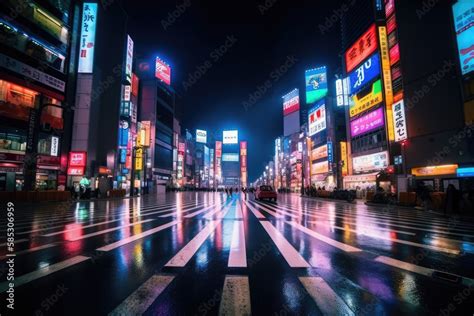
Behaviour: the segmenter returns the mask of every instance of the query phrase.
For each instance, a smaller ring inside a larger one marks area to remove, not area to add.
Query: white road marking
[[[260,221],[260,223],[266,231],[272,240],[279,250],[282,255],[290,266],[290,267],[295,268],[307,268],[311,267],[310,265],[300,254],[276,228],[268,221]]]
[[[219,309],[219,315],[239,315],[246,316],[251,315],[251,307],[250,294],[249,281],[247,276],[226,276],[225,279],[223,288],[221,301]]]
[[[149,230],[143,232],[124,239],[122,239],[118,241],[96,249],[98,251],[102,251],[107,252],[117,248],[148,236],[150,235],[158,232],[175,225],[179,223],[180,222],[176,220],[165,224],[164,224]]]
[[[302,283],[306,290],[316,303],[318,307],[324,315],[342,315],[346,316],[355,314],[348,306],[321,277],[299,277],[300,282]]]
[[[242,219],[243,217],[242,209],[242,205],[240,201],[238,201],[237,204],[235,211],[235,219]]]
[[[137,315],[141,315],[146,312],[146,311],[173,280],[175,276],[167,275],[153,275],[135,291],[129,296],[118,306],[114,310],[107,315],[112,316]]]
[[[427,268],[406,262],[392,258],[384,256],[379,256],[374,259],[374,261],[382,263],[394,267],[408,271],[423,275],[430,277],[432,276],[432,274],[435,270],[428,268]]]
[[[244,222],[239,220],[235,220],[233,226],[233,230],[229,257],[228,262],[228,267],[247,267],[245,235]]]
[[[276,212],[275,212],[268,208],[259,204],[253,202],[249,202],[255,207],[257,207],[261,209],[278,219],[283,219],[285,216]]]
[[[213,233],[216,228],[223,220],[216,220],[214,221],[210,221],[208,225],[207,225],[189,242],[171,259],[168,262],[165,266],[168,267],[184,267],[194,255],[207,238]],[[227,206],[224,211],[227,212],[229,208]]]
[[[212,205],[214,206],[210,206],[198,211],[188,214],[183,217],[188,218],[192,218],[200,214],[205,212],[214,207],[217,207],[215,208],[220,209],[221,206],[219,205]]]
[[[20,276],[15,278],[15,288],[25,284],[46,276],[51,274],[65,269],[82,262],[90,259],[90,257],[83,256],[79,255],[63,261],[57,263],[34,271]],[[0,293],[5,292],[8,288],[8,282],[4,282],[0,284]]]
[[[198,205],[200,206],[191,207],[193,208],[182,209],[181,216],[183,213],[187,213],[191,211],[196,209],[200,209],[203,205]],[[180,215],[176,212],[172,212],[172,213],[164,215],[160,215],[159,217],[164,218],[176,216],[177,217]],[[211,208],[215,206],[216,205],[211,205],[206,207],[202,210],[206,210]]]
[[[378,235],[375,233],[388,232],[394,232],[400,234],[408,235],[412,236],[416,236],[416,233],[409,232],[389,229],[390,228],[375,227],[375,226],[356,224],[358,223],[347,222],[348,225],[356,226],[356,229],[346,228],[326,223],[323,221],[308,221],[308,223],[313,224],[320,226],[328,227],[333,228],[339,230],[346,231],[375,238],[378,238]]]
[[[332,246],[340,249],[346,252],[359,252],[363,251],[363,250],[332,239],[316,232],[307,228],[307,227],[303,226],[300,224],[295,222],[287,221],[286,223],[313,237],[326,243]]]
[[[259,219],[265,219],[266,217],[259,211],[249,204],[249,202],[245,201],[244,202],[246,205],[248,209],[250,209],[253,214]]]

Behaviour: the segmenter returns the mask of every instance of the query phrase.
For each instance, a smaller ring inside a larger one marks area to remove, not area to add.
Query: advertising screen
[[[293,91],[282,97],[283,99],[283,108],[284,116],[288,115],[299,110],[300,108],[299,93],[299,89],[294,89]]]
[[[83,11],[81,28],[80,49],[79,54],[78,73],[93,73],[93,65],[95,42],[96,29],[97,15],[97,3],[83,3]]]
[[[462,74],[466,75],[474,70],[474,2],[471,0],[460,0],[453,5],[453,14],[459,55]]]
[[[326,109],[325,102],[320,102],[309,111],[308,118],[309,136],[312,136],[326,129]]]
[[[155,66],[155,77],[162,81],[163,82],[168,85],[170,85],[171,81],[171,67],[158,57],[156,57]]]
[[[223,131],[223,144],[237,144],[238,142],[238,130],[232,130],[228,131]]]
[[[196,142],[201,143],[207,143],[207,131],[198,129],[196,131]]]
[[[377,81],[373,83],[371,89],[369,93],[361,96],[357,94],[353,96],[353,103],[350,107],[350,118],[362,112],[375,106],[383,101],[382,88],[381,80],[377,80]]]
[[[384,126],[384,117],[383,108],[378,109],[373,111],[355,120],[350,122],[351,130],[351,137],[355,137],[369,132]]]
[[[353,165],[354,173],[362,173],[366,172],[377,171],[386,168],[389,164],[389,160],[388,151],[383,152],[361,156],[353,158]]]
[[[374,53],[377,48],[377,44],[376,27],[374,23],[345,53],[346,70],[348,74],[351,71],[370,55]]]
[[[222,156],[222,161],[227,162],[239,162],[239,154],[237,153],[223,153]]]
[[[380,75],[380,61],[379,54],[377,53],[367,59],[364,63],[349,74],[350,88],[350,94],[354,94],[358,92],[362,88],[373,80]]]
[[[327,70],[325,66],[313,69],[306,70],[305,74],[306,94],[306,103],[311,104],[317,101],[326,96],[328,91],[327,74]]]

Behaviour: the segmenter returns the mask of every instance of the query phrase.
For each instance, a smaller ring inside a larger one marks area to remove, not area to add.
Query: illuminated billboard
[[[354,94],[361,90],[362,88],[380,75],[380,58],[378,52],[370,57],[361,65],[349,74],[350,88],[350,94]]]
[[[474,70],[474,2],[471,0],[460,0],[453,5],[453,15],[454,19],[456,36],[461,69],[462,74],[466,75]]]
[[[196,131],[196,142],[201,143],[207,144],[207,131],[198,129]]]
[[[326,96],[328,91],[327,76],[327,71],[326,66],[308,70],[305,71],[306,98],[306,103],[311,104],[317,101]]]
[[[400,101],[394,104],[393,107],[393,115],[394,127],[395,141],[398,142],[407,139],[407,128],[404,104],[404,100],[400,100]]]
[[[223,131],[223,144],[237,144],[238,142],[238,130],[232,130],[228,131]]]
[[[367,172],[378,171],[387,168],[389,164],[389,156],[387,151],[382,152],[353,158],[353,167],[354,173],[362,173]]]
[[[382,88],[381,80],[377,80],[377,81],[373,83],[370,91],[366,94],[361,96],[357,94],[352,97],[353,102],[350,107],[350,118],[362,112],[375,106],[383,101]]]
[[[81,29],[80,48],[79,54],[78,73],[92,73],[93,71],[94,54],[95,42],[96,31],[97,15],[97,3],[83,3],[83,9]]]
[[[168,85],[170,85],[171,81],[171,67],[158,57],[156,57],[155,66],[155,77],[162,81],[163,82]]]
[[[308,117],[309,136],[312,136],[326,129],[326,108],[324,100],[321,101],[323,102],[320,102],[313,107],[309,112]]]
[[[237,153],[223,153],[222,156],[222,161],[225,162],[239,162],[239,154]]]
[[[283,108],[284,116],[288,115],[299,110],[300,108],[299,93],[299,89],[295,89],[281,98],[283,98]]]
[[[329,168],[328,161],[322,161],[324,162],[313,163],[311,166],[311,174],[313,175],[317,174],[328,173],[329,172]]]
[[[134,43],[130,36],[128,34],[127,36],[127,45],[126,54],[125,73],[125,78],[128,83],[132,83],[132,73],[133,55]]]
[[[380,128],[384,126],[384,114],[382,108],[378,108],[378,109],[360,117],[350,122],[351,132],[351,137],[355,137],[369,132]]]
[[[377,43],[376,27],[374,23],[345,53],[346,70],[348,74],[351,71],[363,61],[368,57],[375,52],[378,46]]]

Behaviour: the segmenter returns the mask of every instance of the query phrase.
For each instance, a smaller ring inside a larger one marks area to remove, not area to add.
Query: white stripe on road
[[[127,244],[143,238],[175,225],[179,223],[180,222],[176,220],[163,225],[162,225],[146,231],[118,241],[96,249],[98,251],[102,251],[107,252]]]
[[[290,267],[295,268],[309,268],[310,265],[275,227],[268,221],[260,221],[260,223],[266,231],[272,240],[279,250],[282,255],[290,266]]]
[[[246,204],[247,208],[249,208],[254,215],[259,219],[265,219],[266,217],[259,211],[249,204],[249,202],[245,201],[243,202]]]
[[[203,206],[201,205],[199,206],[198,206],[188,209],[185,210],[184,208],[181,213],[181,214],[176,213],[178,212],[173,212],[169,214],[159,216],[159,217],[164,218],[171,217],[175,216],[178,217],[184,213],[189,213],[187,212],[197,209],[199,209]],[[211,208],[215,206],[216,205],[212,205],[208,206],[201,210],[206,210]],[[193,214],[192,212],[191,214]]]
[[[276,218],[281,219],[285,217],[284,215],[277,213],[266,207],[262,205],[257,203],[251,202],[254,206],[259,208],[263,210]]]
[[[315,224],[318,226],[322,226],[332,228],[339,230],[355,233],[358,235],[363,235],[375,238],[379,238],[378,237],[377,233],[388,232],[394,232],[400,234],[408,235],[412,236],[416,236],[416,233],[409,232],[389,229],[390,228],[384,228],[372,226],[353,223],[345,223],[356,227],[356,229],[346,228],[338,226],[331,224],[324,223],[324,221],[307,221],[311,224]]]
[[[287,221],[286,223],[313,237],[326,243],[332,246],[340,249],[346,252],[360,252],[363,250],[337,241],[327,237],[314,231],[307,228],[307,227],[303,226],[300,224],[295,222]]]
[[[297,218],[301,217],[301,214],[295,215],[297,214],[293,214],[293,212],[287,212],[282,209],[283,208],[279,208],[273,205],[262,205],[261,203],[257,203],[255,204],[263,207],[263,208],[271,211],[272,210],[276,211],[280,216],[279,218],[285,217],[283,216],[286,215],[293,218]]]
[[[141,315],[146,312],[146,311],[173,280],[175,276],[167,275],[154,275],[144,283],[118,306],[114,310],[107,315],[112,316],[137,315]]]
[[[237,205],[235,211],[235,219],[243,219],[242,206],[241,202],[239,201],[238,200]]]
[[[231,204],[227,204],[223,211],[221,208],[217,208],[214,210],[206,214],[203,218],[208,220],[212,220],[214,215],[218,214],[221,217],[217,216],[216,220],[217,219],[223,218],[226,213],[227,215],[227,213],[230,208]]]
[[[228,262],[228,267],[247,267],[246,252],[245,233],[244,226],[244,222],[239,220],[235,220],[233,226],[233,230],[229,257]]]
[[[251,315],[251,307],[250,294],[249,281],[247,276],[226,276],[225,278],[219,310],[219,315]]]
[[[348,306],[321,277],[299,277],[300,282],[302,283],[306,290],[316,303],[318,307],[324,315],[342,315],[346,316],[355,314]]]
[[[215,206],[215,205],[211,206],[210,206],[198,211],[188,214],[183,217],[187,218],[192,218],[198,215],[207,211]],[[218,205],[217,206],[220,210],[220,205]]]
[[[118,230],[132,226],[137,225],[138,225],[156,220],[154,219],[146,219],[148,220],[144,220],[116,227],[111,228],[109,229],[103,230],[88,234],[66,240],[72,242],[92,237],[99,235],[106,234],[106,233]]]
[[[213,233],[216,228],[223,220],[215,220],[217,221],[212,221],[207,225],[188,243],[171,259],[168,262],[165,266],[168,267],[184,267],[194,255],[207,238]],[[228,212],[228,207],[226,207],[225,212]]]
[[[63,261],[57,263],[20,276],[15,278],[15,287],[17,287],[33,281],[51,274],[62,270],[90,259],[90,257],[79,255]],[[8,288],[8,282],[4,282],[0,284],[0,293],[5,292]]]
[[[401,269],[419,274],[431,277],[433,272],[435,271],[435,270],[428,268],[427,268],[406,262],[392,258],[384,256],[379,256],[374,259],[374,261],[375,261]]]

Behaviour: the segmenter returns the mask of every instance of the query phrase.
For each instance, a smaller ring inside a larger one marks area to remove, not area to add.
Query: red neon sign
[[[377,42],[376,27],[374,23],[345,53],[346,68],[347,72],[351,71],[358,65],[366,59],[376,50],[378,46]]]

